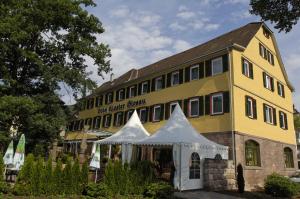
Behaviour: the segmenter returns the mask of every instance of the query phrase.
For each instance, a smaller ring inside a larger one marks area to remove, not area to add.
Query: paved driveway
[[[186,191],[182,192],[175,192],[174,195],[179,198],[186,199],[243,199],[236,197],[227,195],[214,192],[200,191]]]

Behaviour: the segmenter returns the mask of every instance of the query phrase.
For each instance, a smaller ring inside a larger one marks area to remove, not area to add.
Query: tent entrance
[[[157,173],[159,178],[160,178],[167,181],[171,181],[172,175],[173,158],[172,157],[172,148],[171,146],[169,147],[154,147],[153,150],[153,161],[156,167]]]

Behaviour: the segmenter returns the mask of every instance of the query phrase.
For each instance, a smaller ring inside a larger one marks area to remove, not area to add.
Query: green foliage
[[[72,163],[70,159],[68,159],[65,167],[63,170],[63,180],[64,192],[65,194],[69,194],[73,193],[73,188],[72,184],[73,186],[72,177]]]
[[[4,181],[3,180],[4,172],[5,168],[3,158],[3,156],[0,152],[0,182]]]
[[[7,194],[11,192],[11,188],[9,184],[3,181],[0,181],[0,197],[2,193],[3,194]]]
[[[88,184],[88,175],[89,173],[88,162],[84,162],[81,169],[81,173],[80,178],[81,176],[80,180],[81,188],[83,190]]]
[[[72,167],[72,185],[73,193],[80,194],[81,194],[83,190],[81,184],[80,180],[81,176],[80,167],[78,159],[76,159]]]
[[[37,1],[27,0],[12,0],[8,1],[0,1],[0,77],[1,81],[0,88],[0,144],[2,148],[7,144],[11,125],[20,132],[24,132],[27,139],[26,151],[33,152],[36,144],[44,145],[38,149],[47,149],[47,145],[57,138],[60,129],[65,123],[70,111],[64,105],[59,96],[59,91],[67,88],[69,92],[73,92],[75,97],[83,93],[85,89],[92,90],[97,84],[90,78],[90,74],[86,72],[87,64],[86,59],[92,59],[98,70],[99,76],[110,71],[109,63],[107,59],[110,55],[110,51],[106,45],[98,42],[99,35],[104,32],[102,25],[98,18],[87,12],[86,7],[95,5],[92,0],[41,0]],[[42,152],[38,150],[34,153]]]
[[[109,197],[110,192],[109,189],[105,183],[99,182],[101,183],[91,183],[87,185],[86,190],[86,195],[90,197],[96,198],[103,197]]]
[[[144,195],[148,198],[152,198],[155,199],[157,198],[162,199],[166,199],[171,197],[172,195],[173,189],[171,185],[167,183],[163,182],[155,182],[157,183],[152,183],[150,184],[146,187]]]
[[[295,115],[294,118],[294,123],[295,129],[300,129],[300,115]]]
[[[62,164],[60,160],[59,159],[54,170],[53,175],[53,186],[55,189],[53,190],[53,194],[56,195],[62,194],[63,192],[63,182],[62,178],[63,180],[62,168]]]
[[[38,196],[42,194],[42,186],[43,188],[42,181],[42,176],[44,168],[44,163],[43,159],[39,157],[37,161],[35,163],[33,169],[33,173],[31,177],[31,193],[36,196]]]
[[[300,4],[298,0],[282,0],[274,2],[273,0],[251,0],[250,5],[252,8],[250,11],[251,14],[260,15],[263,20],[266,21],[271,21],[271,23],[276,23],[275,28],[280,30],[278,31],[283,31],[287,32],[291,31],[292,27],[296,25],[299,19],[300,15]]]
[[[276,173],[274,173],[270,175],[265,179],[265,183],[264,188],[266,193],[278,197],[291,197],[299,193],[300,189],[299,184],[296,183],[291,181],[289,178],[282,176]]]

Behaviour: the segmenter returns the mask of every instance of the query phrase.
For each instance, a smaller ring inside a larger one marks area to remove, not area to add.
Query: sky
[[[99,18],[103,25],[105,32],[97,37],[99,41],[109,45],[112,54],[111,61],[111,65],[115,78],[121,75],[132,68],[140,68],[200,44],[241,26],[254,21],[260,21],[260,18],[249,14],[249,4],[250,0],[149,0],[145,1],[133,0],[95,0],[97,6],[87,8],[88,11]],[[287,33],[281,32],[273,28],[273,25],[267,22],[267,24],[275,34],[283,61],[290,81],[296,90],[293,95],[295,105],[300,111],[300,72],[300,23],[295,26],[291,32]],[[87,70],[91,72],[90,77],[98,83],[98,85],[110,79],[110,74],[104,75],[105,79],[100,78],[97,74],[97,68],[93,64],[92,60],[87,59],[89,66]],[[73,98],[65,92],[61,98],[68,104],[74,103]]]

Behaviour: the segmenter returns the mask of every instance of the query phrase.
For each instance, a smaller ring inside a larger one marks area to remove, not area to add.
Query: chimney
[[[113,81],[114,73],[111,73],[110,76],[110,82],[112,82]]]

